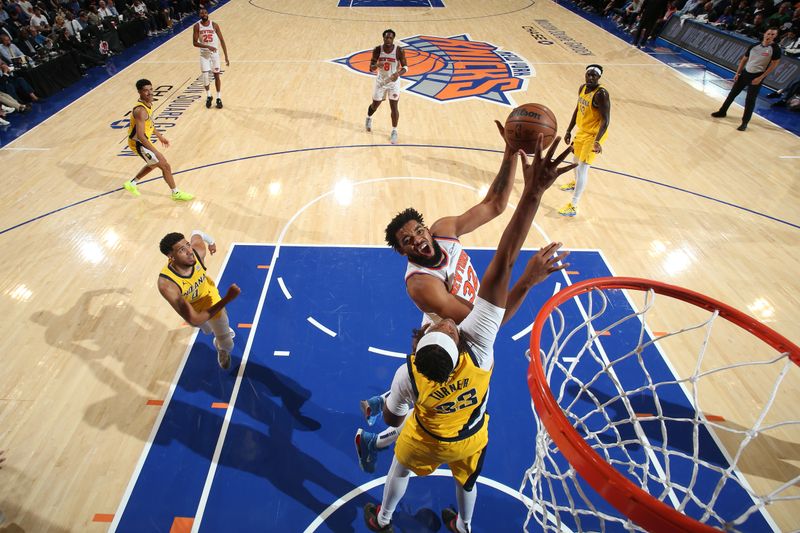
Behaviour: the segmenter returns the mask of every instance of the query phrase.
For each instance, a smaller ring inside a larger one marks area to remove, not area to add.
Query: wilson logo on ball
[[[528,79],[536,74],[528,62],[515,52],[503,50],[488,42],[472,41],[467,34],[448,37],[419,35],[394,41],[403,48],[409,69],[402,77],[404,86],[402,90],[442,103],[446,103],[469,98],[478,98],[509,107],[516,105],[508,94],[526,90]],[[364,50],[332,61],[360,74],[374,76],[368,69],[372,50]]]

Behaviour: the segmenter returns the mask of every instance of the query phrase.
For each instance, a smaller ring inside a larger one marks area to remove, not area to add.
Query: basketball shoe
[[[726,112],[721,110],[711,113],[711,116],[717,118],[722,118],[726,117]]]
[[[370,473],[374,473],[376,468],[377,452],[376,444],[377,442],[377,434],[365,431],[359,428],[355,437],[355,444],[360,468],[365,472]]]
[[[367,400],[361,400],[360,405],[362,413],[364,416],[366,421],[370,426],[374,425],[378,418],[382,414],[384,403],[384,397],[381,395],[371,397]]]
[[[380,509],[380,505],[376,505],[372,503],[367,503],[364,508],[364,517],[366,525],[371,531],[382,533],[395,533],[391,522],[384,526],[380,526],[377,519]]]
[[[365,123],[365,129],[367,132],[371,132],[372,126],[372,117],[367,116]]]
[[[130,181],[126,181],[123,185],[124,189],[131,193],[134,197],[139,197],[140,193],[136,184],[133,180],[128,180]]]
[[[575,188],[576,184],[575,180],[573,180],[561,186],[558,188],[562,191],[573,191]]]
[[[175,201],[188,201],[193,199],[194,197],[192,194],[177,190],[171,194],[171,198]]]
[[[206,108],[211,108],[213,99],[211,96],[207,96],[205,104]]]
[[[397,144],[398,142],[398,134],[396,130],[392,130],[390,137],[390,140],[391,144]]]
[[[229,370],[231,363],[231,358],[229,352],[220,348],[216,339],[212,340],[214,345],[217,350],[217,358],[219,366],[224,370]]]
[[[219,98],[217,98],[216,101],[216,108],[221,109],[223,108],[223,104],[221,99]]]
[[[559,208],[558,212],[561,216],[572,217],[577,216],[577,207],[570,202],[560,209]]]
[[[220,348],[218,342],[216,338],[213,339],[213,344],[217,351],[217,357],[219,366],[224,370],[229,370],[231,363],[231,357],[229,352]],[[231,339],[235,338],[235,332],[229,327],[229,335]]]
[[[454,533],[461,533],[457,526],[458,519],[458,515],[456,511],[450,508],[442,509],[441,516],[442,520],[447,530]],[[468,528],[466,533],[470,533],[469,528]]]

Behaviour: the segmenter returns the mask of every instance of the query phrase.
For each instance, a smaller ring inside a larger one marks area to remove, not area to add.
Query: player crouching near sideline
[[[206,243],[212,256],[216,251],[216,246],[213,238],[199,230],[194,230],[188,242],[182,233],[170,233],[163,237],[160,243],[160,250],[169,260],[159,275],[158,288],[162,296],[185,321],[192,326],[198,327],[206,334],[213,334],[219,367],[226,370],[230,368],[231,360],[230,353],[234,346],[235,333],[230,327],[227,313],[224,307],[239,296],[241,291],[235,283],[231,285],[222,299],[215,284],[209,275],[203,261],[206,255]]]

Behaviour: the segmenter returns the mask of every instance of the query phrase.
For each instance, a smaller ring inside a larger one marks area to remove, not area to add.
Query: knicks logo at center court
[[[408,70],[401,79],[413,82],[403,90],[443,103],[468,98],[479,98],[507,106],[515,106],[508,93],[526,90],[528,80],[534,73],[528,62],[516,53],[502,50],[490,43],[470,40],[469,36],[465,34],[451,37],[420,35],[396,41],[399,46],[403,47],[408,65]],[[365,50],[332,61],[361,74],[374,76],[368,69],[373,50]]]

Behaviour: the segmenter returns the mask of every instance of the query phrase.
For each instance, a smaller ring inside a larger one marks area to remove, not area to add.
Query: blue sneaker
[[[356,450],[360,467],[362,471],[369,473],[374,473],[376,468],[377,452],[376,444],[377,442],[377,434],[358,429],[355,439]]]
[[[367,400],[361,400],[360,403],[361,410],[369,426],[374,425],[377,420],[382,414],[385,401],[383,395],[379,395],[371,397]]]

